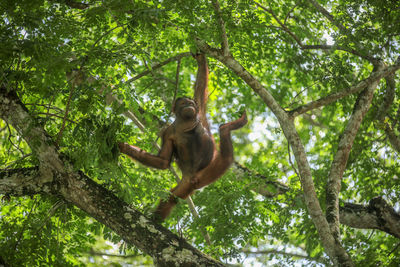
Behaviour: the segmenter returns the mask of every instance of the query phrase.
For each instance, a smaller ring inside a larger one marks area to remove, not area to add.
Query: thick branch
[[[17,196],[22,196],[40,194],[47,194],[52,192],[52,189],[56,188],[56,184],[52,182],[46,182],[43,184],[40,179],[40,173],[38,167],[34,167],[30,168],[17,169],[3,170],[0,171],[0,194],[10,195]],[[52,193],[58,192],[56,190]]]
[[[338,243],[340,239],[339,220],[339,196],[342,178],[355,137],[360,127],[361,123],[371,104],[374,92],[379,83],[379,80],[375,80],[374,82],[370,83],[358,97],[354,107],[353,113],[350,118],[340,139],[337,151],[334,157],[330,170],[326,187],[326,215],[332,231]],[[383,64],[381,65],[377,71],[381,71],[383,67]]]
[[[368,86],[375,83],[384,77],[392,74],[400,69],[400,63],[398,60],[395,64],[385,68],[379,71],[372,72],[370,76],[367,79],[363,80],[356,85],[345,89],[314,101],[301,106],[289,112],[289,113],[293,118],[299,115],[309,111],[332,103],[336,101],[341,98],[345,97],[351,94],[357,93],[364,89]]]
[[[398,152],[400,153],[400,137],[396,135],[395,131],[388,125],[387,125],[385,129],[385,132],[389,139],[389,141],[394,149]]]
[[[375,229],[383,231],[400,239],[400,214],[381,197],[376,197],[371,200],[368,205],[361,205],[357,204],[347,203],[342,207],[340,207],[340,223],[341,223],[350,227],[362,229]]]
[[[52,141],[47,136],[43,128],[40,128],[24,107],[14,92],[7,92],[4,88],[0,88],[0,117],[12,125],[27,142],[40,161],[40,168],[7,171],[0,174],[0,193],[17,194],[15,195],[41,193],[54,194],[75,205],[100,222],[104,224],[121,236],[127,243],[135,246],[153,257],[159,266],[223,266],[222,264],[210,258],[191,246],[184,240],[178,237],[160,225],[154,223],[142,214],[114,195],[114,194],[93,181],[81,172],[74,172],[68,163],[64,165]],[[50,179],[42,179],[43,174],[49,174]]]
[[[5,87],[0,87],[0,118],[3,118],[6,122],[14,127],[23,137],[39,160],[41,172],[40,180],[44,181],[51,181],[53,178],[54,172],[63,172],[63,164],[58,155],[54,146],[47,145],[52,142],[50,137],[44,132],[42,127],[29,115],[26,109],[22,104],[14,91],[8,92]]]
[[[383,125],[385,132],[388,137],[389,141],[393,148],[400,153],[400,137],[396,135],[394,129],[394,124],[391,125],[387,122],[385,122],[385,118],[389,109],[393,103],[395,96],[395,85],[396,87],[395,78],[395,74],[390,75],[386,76],[386,88],[384,98],[378,110],[376,117],[379,123]]]
[[[386,82],[386,86],[385,93],[383,101],[378,109],[377,118],[380,121],[384,121],[387,112],[393,103],[395,95],[395,85],[396,87],[395,80],[395,75],[396,74],[392,73],[385,77]]]
[[[0,172],[0,192],[5,194],[14,195],[39,194],[43,193],[57,195],[80,208],[90,216],[109,227],[118,234],[129,244],[134,245],[144,252],[150,255],[162,266],[181,266],[187,264],[187,266],[223,266],[222,264],[208,257],[188,244],[185,240],[178,237],[162,226],[154,223],[139,212],[132,208],[126,203],[109,191],[93,181],[81,172],[64,174],[58,172],[56,182],[41,183],[37,178],[40,174],[38,167],[26,169],[18,169]]]
[[[294,125],[293,119],[286,113],[273,97],[263,86],[260,82],[256,79],[238,62],[231,56],[225,56],[218,50],[209,46],[207,43],[200,39],[196,39],[197,46],[203,51],[221,62],[242,79],[251,87],[254,92],[258,94],[261,98],[271,110],[277,118],[290,145],[294,153],[299,168],[301,185],[304,191],[304,196],[307,208],[319,234],[320,239],[327,253],[335,263],[346,261],[349,262],[349,257],[341,245],[336,243],[330,231],[329,226],[320,206],[316,193],[311,173],[311,169],[307,159],[304,147]]]

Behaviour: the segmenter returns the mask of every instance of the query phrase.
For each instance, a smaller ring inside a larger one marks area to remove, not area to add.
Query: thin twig
[[[21,148],[15,144],[14,143],[11,139],[13,136],[11,132],[11,129],[8,123],[6,123],[6,125],[8,129],[9,133],[8,140],[12,145],[14,147],[23,155],[25,155],[23,151],[24,150],[19,149]]]
[[[226,32],[225,23],[222,17],[222,14],[218,0],[213,0],[213,4],[218,21],[219,25],[219,30],[220,28],[222,42],[221,43],[222,52],[224,56],[228,56],[229,54],[229,49],[228,38]]]
[[[388,257],[389,256],[395,252],[400,246],[400,243],[398,243],[393,249],[393,250],[389,252],[391,253],[388,253]]]
[[[22,161],[26,158],[33,155],[32,153],[27,153],[29,154],[26,154],[21,157],[20,157],[16,160],[12,162],[7,166],[3,169],[1,170],[7,170],[11,168],[11,167],[17,163]]]
[[[314,0],[309,0],[310,3],[321,13],[334,25],[341,31],[344,33],[349,34],[349,30],[342,25],[342,24],[335,20],[333,16],[323,7],[317,2]]]
[[[175,102],[177,94],[179,87],[180,68],[181,66],[181,59],[178,59],[177,62],[176,74],[175,83],[175,89],[173,98],[173,102]]]
[[[279,250],[275,249],[271,249],[267,250],[261,250],[257,251],[243,250],[243,253],[248,254],[277,254],[292,257],[304,259],[317,262],[324,263],[320,258],[310,257],[311,256],[296,253],[292,253]]]
[[[164,61],[153,66],[152,66],[150,70],[147,70],[126,81],[126,83],[130,83],[144,76],[149,74],[156,69],[160,68],[169,63],[175,61],[184,57],[192,56],[193,55],[189,52],[186,52],[179,54]]]
[[[92,46],[93,49],[98,43],[101,39],[116,29],[120,27],[122,27],[128,24],[126,23],[124,24],[119,24],[116,26],[110,29],[104,33],[96,40]]]
[[[94,249],[92,249],[85,253],[92,256],[101,256],[101,257],[105,256],[110,257],[126,258],[133,258],[142,257],[142,255],[131,255],[113,254],[105,253],[93,250]]]
[[[356,85],[349,88],[344,89],[339,92],[331,94],[327,96],[311,102],[301,106],[289,112],[292,117],[295,117],[310,110],[318,108],[332,103],[336,101],[341,98],[348,96],[348,95],[358,93],[369,85],[394,72],[400,69],[400,63],[395,63],[397,64],[387,67],[380,71],[374,72],[367,78],[363,80]]]
[[[61,112],[64,112],[64,110],[62,110],[62,109],[55,106],[51,106],[47,104],[43,104],[31,103],[27,103],[23,105],[28,106],[32,105],[36,106],[40,106],[45,107],[49,109],[52,109],[57,110]]]
[[[51,113],[48,113],[39,112],[35,114],[40,115],[45,115],[50,117],[54,117],[63,119],[66,117],[55,114]],[[73,120],[66,118],[65,120],[71,123],[73,123],[77,124],[77,122]]]
[[[31,208],[27,215],[25,220],[24,220],[22,228],[20,232],[19,233],[17,241],[14,247],[14,251],[17,253],[17,249],[20,242],[23,234],[27,225],[27,223],[32,213],[38,202],[38,198],[35,198]]]
[[[180,75],[181,59],[178,59],[177,62],[176,74],[175,83],[175,88],[172,102],[173,104],[171,107],[171,108],[167,117],[166,122],[168,122],[171,116],[172,112],[172,110],[173,106],[176,100],[177,94],[179,87],[179,79]]]
[[[303,47],[303,45],[300,39],[292,32],[289,29],[285,24],[280,21],[280,20],[272,10],[272,9],[266,7],[253,0],[254,3],[259,7],[268,13],[272,15],[275,20],[285,32],[287,32],[296,42],[302,49]]]
[[[144,133],[146,133],[146,128],[142,123],[135,115],[134,113],[128,110],[124,114],[124,115],[131,119],[136,126]],[[195,208],[195,206],[190,196],[186,199],[192,215],[196,218],[200,217]],[[109,99],[106,103],[110,105],[113,101],[118,101],[118,103],[122,104],[122,101],[120,100],[116,97],[111,94],[106,95]],[[178,174],[172,166],[171,165],[169,169],[174,176],[177,183],[181,181]],[[203,232],[203,229],[202,231],[203,235],[208,245],[211,245],[211,241],[209,236],[207,232]],[[161,147],[155,142],[153,142],[153,146],[160,151]]]
[[[65,202],[62,200],[57,200],[52,206],[48,212],[46,217],[39,226],[35,232],[34,235],[38,234],[42,229],[48,221],[63,204],[64,206]]]
[[[289,11],[285,17],[283,24],[285,24],[285,26],[290,15],[293,11],[298,5],[296,3]]]
[[[310,45],[305,45],[296,34],[293,33],[277,16],[273,11],[273,10],[264,6],[253,0],[255,4],[266,12],[272,15],[276,22],[280,25],[280,29],[281,29],[291,36],[296,42],[302,50],[313,50],[317,49],[326,50],[338,50],[347,52],[362,58],[371,62],[372,63],[377,63],[377,59],[374,58],[368,55],[365,55],[354,49],[349,48],[341,46],[333,45],[322,44]]]
[[[72,73],[72,80],[70,92],[68,99],[64,116],[63,121],[56,139],[56,144],[59,144],[64,130],[67,119],[69,113],[69,109],[71,100],[74,90],[75,86],[77,85],[77,81],[76,81],[78,74],[80,77],[81,73],[78,71]]]

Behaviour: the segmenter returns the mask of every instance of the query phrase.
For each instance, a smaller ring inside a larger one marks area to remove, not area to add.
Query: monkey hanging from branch
[[[192,56],[197,60],[198,68],[194,92],[194,99],[186,97],[182,97],[175,100],[172,110],[175,115],[175,121],[169,126],[165,130],[162,135],[162,146],[157,156],[136,147],[123,142],[118,144],[120,152],[145,165],[159,169],[164,169],[169,168],[173,155],[182,173],[182,179],[176,187],[172,188],[170,197],[166,200],[161,200],[155,212],[155,217],[159,219],[164,220],[170,213],[172,209],[177,203],[177,197],[185,199],[192,194],[194,190],[199,189],[215,181],[225,173],[233,161],[233,147],[230,132],[244,126],[247,122],[246,112],[237,120],[219,126],[220,141],[219,152],[216,148],[215,142],[210,130],[209,124],[206,117],[206,105],[208,98],[208,69],[207,60],[204,54],[199,54]]]

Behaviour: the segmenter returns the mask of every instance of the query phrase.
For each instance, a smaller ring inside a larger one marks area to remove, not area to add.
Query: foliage
[[[191,95],[196,71],[195,61],[187,56],[158,68],[156,64],[185,52],[197,52],[195,37],[204,40],[214,47],[220,47],[221,35],[213,5],[207,1],[161,1],[87,0],[84,9],[74,8],[71,1],[27,0],[20,1],[2,0],[0,6],[0,82],[15,89],[30,113],[37,118],[73,165],[141,211],[149,214],[160,197],[165,197],[175,182],[172,173],[147,168],[119,155],[116,145],[117,141],[124,141],[156,154],[160,129],[172,121],[171,106],[175,95]],[[292,153],[275,117],[244,81],[215,59],[209,57],[210,73],[208,116],[217,141],[217,125],[237,117],[241,109],[245,108],[250,118],[249,127],[234,133],[236,159],[269,181],[281,181],[290,187],[290,191],[275,198],[263,197],[251,190],[266,183],[250,175],[238,178],[233,170],[215,183],[192,197],[201,216],[197,219],[191,215],[185,202],[181,201],[165,225],[207,253],[224,261],[244,260],[243,249],[268,248],[299,251],[310,258],[303,258],[298,264],[326,264],[326,258],[315,227],[308,214]],[[345,89],[368,77],[373,65],[360,55],[373,55],[391,65],[399,55],[400,5],[391,1],[364,0],[350,1],[345,0],[319,1],[342,24],[351,31],[351,35],[343,34],[307,1],[271,1],[227,0],[220,3],[232,54],[273,96],[285,110],[292,110],[306,103]],[[129,264],[150,264],[136,250],[73,206],[45,196],[10,198],[6,196],[0,207],[0,256],[12,265],[41,266],[89,265],[88,254],[94,248],[106,251],[105,239],[119,245],[120,253],[136,255]],[[377,116],[386,88],[383,80],[375,94],[370,109],[356,137],[342,182],[341,201],[365,204],[374,197],[383,196],[398,209],[400,201],[400,169],[399,152],[392,147]],[[296,128],[306,149],[319,199],[324,209],[326,178],[344,126],[352,112],[357,96],[351,95],[322,108],[313,110],[295,120]],[[394,266],[400,262],[399,240],[379,231],[358,230],[343,225],[341,229],[344,246],[358,266]],[[36,166],[37,159],[25,142],[11,126],[0,120],[0,169]],[[387,111],[386,120],[399,136],[400,91],[397,77],[393,103]],[[291,266],[298,258],[286,255],[270,254],[258,260],[264,264],[280,262],[280,266]],[[145,127],[144,133],[123,115],[128,110],[133,112]],[[332,50],[302,49],[302,45],[333,44]],[[105,96],[111,93],[122,101],[109,106]],[[282,28],[281,21],[302,41],[301,45]],[[212,245],[204,243],[204,229],[210,234]],[[78,83],[71,74],[78,73],[84,82]],[[147,70],[149,74],[136,79],[135,76]],[[268,12],[257,6],[256,1],[268,8]]]

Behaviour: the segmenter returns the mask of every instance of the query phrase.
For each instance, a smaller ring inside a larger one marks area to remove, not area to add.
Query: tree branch
[[[334,18],[327,10],[316,1],[314,0],[309,0],[310,3],[322,14],[334,25],[338,28],[341,33],[346,35],[356,42],[356,41],[351,32],[351,30],[347,29],[344,25],[340,23],[336,20]],[[379,59],[372,57],[373,56],[363,54],[358,51],[354,49],[345,48],[341,47],[340,50],[343,50],[351,53],[365,59],[369,61],[374,65],[379,64]],[[363,45],[358,45],[361,46]]]
[[[398,152],[400,153],[400,137],[396,135],[395,131],[393,130],[391,126],[387,125],[386,124],[385,131],[385,132],[389,139],[389,141],[394,149]]]
[[[350,203],[345,203],[343,207],[340,207],[340,223],[341,223],[350,227],[362,229],[375,229],[383,231],[395,237],[400,238],[400,214],[381,197],[377,197],[370,200],[369,205],[362,205]]]
[[[177,55],[166,60],[153,66],[152,66],[150,70],[147,70],[126,81],[126,83],[130,83],[144,76],[149,74],[156,69],[160,68],[169,63],[175,61],[182,59],[184,57],[192,56],[193,55],[189,52],[185,52]]]
[[[132,111],[128,110],[123,113],[126,117],[130,118],[137,127],[144,133],[146,133],[146,129],[145,127]],[[195,205],[190,195],[184,200],[186,201],[191,212],[194,218],[199,218],[199,215],[195,207]],[[108,93],[106,96],[106,101],[107,105],[111,105],[111,103],[115,101],[120,105],[122,105],[122,101],[112,94],[113,93]],[[176,182],[178,183],[181,181],[179,176],[177,172],[175,170],[173,166],[170,166],[169,169],[175,178]],[[210,237],[208,233],[204,231],[202,231],[203,234],[207,244],[212,245]],[[153,145],[156,149],[160,150],[162,148],[155,142],[154,141]],[[179,62],[178,65],[179,67]]]
[[[349,32],[347,28],[344,27],[341,23],[337,22],[331,14],[323,7],[316,1],[314,0],[309,0],[310,3],[321,13],[334,25],[342,32],[346,33],[347,34]]]
[[[135,246],[152,257],[159,266],[224,266],[219,262],[215,261],[194,248],[185,241],[160,225],[155,223],[117,197],[111,192],[95,182],[81,172],[74,172],[70,162],[65,161],[65,166],[52,141],[48,138],[46,133],[29,114],[14,92],[7,92],[5,88],[0,88],[0,117],[12,125],[25,140],[39,159],[40,166],[28,169],[9,170],[0,174],[0,192],[15,195],[42,193],[55,195],[75,205],[100,222],[104,224],[121,236],[127,243]],[[48,180],[42,178],[43,174],[47,175]]]
[[[160,67],[167,64],[173,60],[177,60],[176,80],[173,82],[176,87],[176,91],[178,89],[179,75],[180,66],[181,58],[193,54],[189,53],[182,53],[165,61],[156,65],[158,67]],[[123,113],[123,114],[130,119],[131,119],[134,124],[146,135],[146,128],[144,124],[140,120],[132,111],[128,110]],[[190,195],[185,199],[191,212],[194,218],[199,218],[199,215],[195,207],[195,205]],[[110,92],[106,94],[106,104],[110,105],[114,102],[119,103],[117,104],[122,106],[123,102]],[[176,182],[178,183],[180,182],[180,178],[173,166],[170,166],[169,169],[175,178]],[[208,245],[212,244],[209,234],[204,230],[202,230],[203,235],[205,240]],[[88,83],[94,83],[95,79],[94,77],[88,77],[87,80]],[[161,148],[156,141],[152,143],[156,149],[160,150]],[[105,90],[106,86],[102,85],[101,89],[97,91],[101,94]],[[140,76],[144,76],[147,71],[145,71],[137,76],[131,79],[131,80],[135,78]],[[79,80],[81,84],[85,80],[81,79],[83,80]]]
[[[47,194],[52,193],[51,189],[56,188],[56,184],[50,183],[51,186],[44,185],[39,178],[40,174],[39,171],[39,167],[33,167],[29,168],[15,169],[4,170],[0,170],[0,190],[1,194],[11,195],[16,196],[31,196],[37,194]],[[52,192],[55,193],[56,191]]]
[[[393,103],[395,96],[395,86],[396,88],[395,79],[395,73],[391,73],[385,77],[386,82],[386,86],[384,98],[378,110],[377,116],[377,120],[381,121],[383,122],[387,113],[387,112]]]
[[[333,160],[328,177],[326,188],[326,213],[327,221],[329,222],[331,230],[337,242],[340,242],[339,215],[339,195],[341,187],[341,183],[351,149],[356,135],[360,127],[361,123],[371,104],[374,92],[380,82],[377,78],[360,93],[354,106],[353,114],[351,116],[339,141],[338,148]],[[383,64],[374,71],[380,71],[384,68]]]
[[[277,16],[272,10],[273,9],[267,8],[265,7],[254,0],[253,1],[255,4],[266,12],[272,15],[275,20],[280,26],[280,28],[290,35],[296,42],[300,47],[303,50],[324,49],[322,50],[339,50],[347,52],[360,57],[369,61],[373,63],[377,63],[377,59],[374,58],[367,55],[365,55],[354,49],[348,48],[342,46],[332,45],[321,44],[313,45],[304,45],[303,43],[298,36],[291,31]],[[320,7],[323,9],[321,6]]]
[[[222,40],[221,45],[222,51],[224,56],[228,56],[230,52],[229,53],[229,49],[228,38],[226,32],[225,23],[222,17],[222,14],[218,0],[213,0],[213,4],[218,21],[221,34],[221,38]]]
[[[255,4],[266,12],[272,15],[276,22],[280,25],[281,29],[282,29],[292,37],[300,47],[301,48],[303,49],[304,45],[303,45],[301,40],[283,23],[281,21],[272,10],[272,9],[266,7],[253,0],[253,1]]]
[[[179,266],[189,264],[186,266],[223,266],[222,264],[208,257],[168,230],[160,225],[154,223],[138,211],[132,208],[126,203],[109,191],[93,181],[82,172],[70,173],[55,173],[57,178],[51,182],[41,183],[39,178],[40,172],[38,166],[33,168],[9,170],[7,171],[0,171],[0,192],[5,194],[17,196],[39,194],[49,194],[57,196],[75,205],[100,222],[109,227],[123,238],[127,243],[135,246],[144,252],[152,256],[162,266]]]
[[[9,91],[4,87],[0,87],[0,118],[3,118],[6,122],[14,127],[17,131],[23,137],[39,160],[41,173],[38,179],[42,182],[53,181],[54,172],[63,172],[63,163],[56,152],[55,146],[50,146],[47,144],[52,143],[51,139],[43,129],[28,113],[26,108],[19,99],[15,91]]]
[[[75,87],[76,87],[81,84],[84,78],[83,73],[80,69],[79,71],[73,71],[67,74],[67,79],[70,84],[71,87],[68,99],[66,106],[65,112],[62,124],[59,131],[57,135],[56,142],[58,144],[60,143],[65,126],[66,122],[68,118],[70,104],[71,100]]]
[[[255,251],[247,250],[243,250],[243,253],[248,254],[259,254],[257,255],[264,254],[274,254],[286,256],[296,258],[309,260],[307,261],[313,261],[321,263],[327,263],[321,260],[321,259],[298,253],[286,252],[281,250],[275,249],[268,249],[266,250],[261,250]]]
[[[385,122],[385,118],[389,109],[393,103],[395,96],[395,85],[396,87],[395,79],[395,75],[394,73],[385,77],[386,81],[386,86],[385,95],[383,101],[378,109],[376,118],[381,126],[382,125],[391,145],[394,149],[400,153],[400,137],[396,135],[394,129],[396,121],[392,125],[387,122]],[[400,108],[398,113],[400,115]]]
[[[360,81],[357,85],[351,87],[329,95],[301,106],[289,112],[291,117],[295,117],[299,115],[309,111],[332,103],[336,101],[341,98],[345,97],[351,94],[357,93],[374,83],[387,76],[392,74],[400,69],[400,63],[399,61],[394,64],[379,71],[372,72],[370,76],[364,80]]]
[[[289,191],[290,189],[288,186],[278,181],[271,181],[271,179],[264,176],[260,174],[256,173],[253,172],[244,166],[235,161],[233,164],[233,171],[238,174],[237,177],[250,176],[256,179],[261,181],[261,183],[257,183],[257,187],[253,187],[252,190],[257,193],[265,197],[270,198],[275,197],[278,195],[283,194]]]
[[[304,50],[317,49],[327,50],[331,50],[335,51],[336,50],[344,51],[359,57],[368,61],[373,64],[377,64],[379,61],[379,60],[375,58],[368,55],[363,54],[358,51],[357,50],[342,46],[336,45],[331,45],[322,44],[318,45],[303,45],[302,49]]]
[[[72,0],[51,0],[51,2],[61,3],[66,5],[70,7],[71,8],[83,10],[89,7],[90,7],[90,5],[85,3],[80,2],[76,2]]]
[[[136,254],[131,255],[115,254],[111,254],[98,251],[92,249],[85,253],[92,256],[98,256],[102,257],[105,256],[110,257],[125,258],[125,259],[132,258],[136,258],[141,256]]]
[[[225,56],[217,49],[211,47],[203,40],[196,38],[195,41],[200,50],[206,53],[222,63],[247,83],[254,92],[259,95],[264,102],[277,118],[288,141],[294,153],[299,169],[300,179],[304,193],[305,202],[309,213],[318,232],[321,241],[324,247],[326,252],[334,263],[344,262],[352,265],[351,259],[341,245],[336,243],[331,232],[327,221],[322,211],[315,189],[310,167],[305,150],[294,124],[293,118],[288,115],[283,108],[279,105],[270,92],[268,92],[260,82],[256,79],[238,62],[231,56]]]

